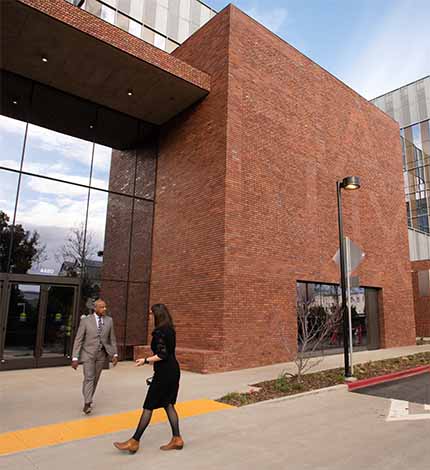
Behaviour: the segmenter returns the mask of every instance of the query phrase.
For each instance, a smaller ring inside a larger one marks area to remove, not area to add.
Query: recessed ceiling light
[[[43,61],[41,62],[47,63],[48,62],[48,58],[46,56],[42,56],[41,60]]]
[[[92,125],[91,123],[89,126],[90,129],[93,129],[94,127],[93,123]]]
[[[129,96],[132,96],[133,94],[133,92],[130,88],[127,92],[128,97]]]
[[[19,104],[18,103],[18,100],[14,99],[13,101],[12,99],[12,103],[15,105]]]

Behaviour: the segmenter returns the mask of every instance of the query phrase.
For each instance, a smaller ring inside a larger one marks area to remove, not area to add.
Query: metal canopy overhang
[[[17,0],[1,1],[2,24],[1,39],[2,47],[1,68],[22,76],[139,119],[149,124],[160,125],[168,121],[208,94],[209,86],[198,86],[186,77],[194,75],[203,77],[203,82],[209,83],[209,76],[146,43],[138,45],[149,49],[149,55],[153,55],[158,63],[166,59],[172,59],[168,63],[174,66],[175,74],[127,52],[128,43],[122,49],[113,46],[107,42],[62,22],[55,18]],[[83,15],[100,30],[100,19],[66,3],[71,13]],[[118,28],[103,21],[103,31],[110,28],[109,34],[118,34]],[[121,31],[129,37],[130,43],[141,40]],[[128,96],[128,89],[133,91],[132,96]],[[45,55],[49,62],[41,61]]]

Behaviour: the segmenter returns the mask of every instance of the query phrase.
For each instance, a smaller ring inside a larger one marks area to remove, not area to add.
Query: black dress
[[[142,408],[152,410],[158,408],[166,407],[170,404],[175,404],[177,397],[179,387],[180,373],[180,368],[175,356],[176,338],[175,330],[167,326],[154,329],[152,335],[151,348],[154,354],[163,359],[154,363],[154,374],[151,385],[149,387],[146,398]]]

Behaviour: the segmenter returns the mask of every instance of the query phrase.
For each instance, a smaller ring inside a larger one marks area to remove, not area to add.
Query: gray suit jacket
[[[78,359],[83,362],[94,359],[99,349],[99,338],[96,319],[93,313],[85,317],[81,318],[80,323],[73,347],[73,357]],[[104,324],[101,333],[101,341],[108,355],[112,356],[117,353],[117,347],[112,318],[106,315],[103,318]]]

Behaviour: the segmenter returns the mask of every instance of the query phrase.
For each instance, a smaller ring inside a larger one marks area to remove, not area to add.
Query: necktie
[[[100,335],[102,330],[103,324],[102,319],[99,315],[97,318],[97,326],[98,334]]]

